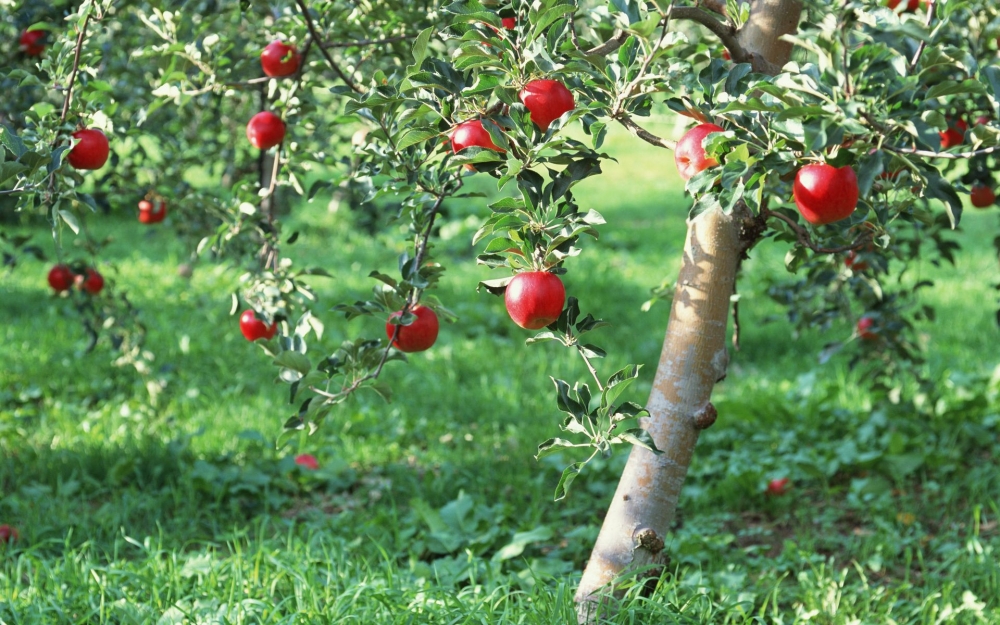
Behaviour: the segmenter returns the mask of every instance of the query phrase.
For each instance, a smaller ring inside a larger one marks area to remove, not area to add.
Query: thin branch
[[[900,148],[882,145],[884,150],[901,154],[908,154],[925,158],[934,158],[952,160],[963,160],[1000,152],[1000,146],[993,146],[976,150],[956,153],[942,152],[937,152],[912,148]]]
[[[5,190],[0,190],[0,195],[16,194],[21,193],[32,191],[38,188],[38,185],[30,185],[25,187]]]
[[[392,43],[413,39],[417,36],[413,35],[402,35],[383,39],[371,40],[365,40],[338,42],[323,42],[319,47],[326,48],[339,48],[362,47]]]
[[[922,39],[918,45],[918,47],[909,65],[909,71],[912,73],[915,69],[926,47],[926,40]],[[935,10],[935,0],[929,0],[927,13],[924,24],[925,28],[929,28],[934,16]]]
[[[616,96],[614,105],[612,108],[611,116],[616,117],[621,111],[625,99],[629,98],[642,81],[657,52],[662,48],[668,31],[667,28],[673,8],[671,4],[671,8],[661,21],[662,30],[661,35],[644,59],[640,68],[633,80]]]
[[[587,50],[584,50],[583,53],[588,56],[605,56],[617,51],[625,42],[629,36],[626,31],[616,30],[612,37],[604,43]]]
[[[866,233],[860,236],[851,244],[837,247],[829,248],[819,246],[814,243],[808,231],[804,228],[796,223],[792,218],[780,213],[764,208],[762,214],[765,219],[773,217],[778,219],[784,222],[795,232],[797,240],[800,244],[820,254],[835,254],[858,249],[870,243],[872,239],[871,235]]]
[[[75,81],[78,72],[82,48],[83,41],[86,35],[87,28],[92,14],[88,11],[77,39],[73,64],[69,82],[64,100],[60,120],[60,124],[66,121],[72,98]]]
[[[357,86],[342,70],[323,45],[318,45],[318,47],[330,66],[347,86],[357,93],[363,93],[362,89]],[[304,0],[296,0],[311,36],[317,42],[322,41],[316,29]]]
[[[635,122],[631,116],[623,112],[617,115],[615,119],[635,136],[654,146],[670,150],[674,150],[677,147],[675,142],[663,139],[651,133]]]
[[[597,385],[598,389],[603,393],[604,389],[595,368],[588,357],[584,352],[583,348],[577,341],[576,346],[578,352],[584,361],[588,369],[592,375]]]

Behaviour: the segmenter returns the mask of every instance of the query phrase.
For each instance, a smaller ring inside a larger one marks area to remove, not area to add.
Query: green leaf
[[[431,37],[435,31],[435,27],[430,27],[423,30],[416,38],[413,45],[412,50],[414,58],[414,64],[408,70],[407,75],[415,73],[419,70],[427,56],[428,52],[428,47]]]
[[[275,365],[295,371],[303,375],[306,375],[311,371],[312,365],[308,357],[303,354],[296,351],[289,350],[280,353],[274,360]]]
[[[568,495],[569,489],[572,483],[580,473],[585,463],[581,462],[576,462],[565,468],[560,479],[555,491],[554,500],[559,501],[563,499]]]

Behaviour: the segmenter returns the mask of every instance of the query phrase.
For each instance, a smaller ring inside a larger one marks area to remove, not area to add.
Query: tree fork
[[[641,422],[663,454],[657,455],[641,447],[633,446],[575,597],[580,624],[595,622],[601,614],[615,611],[617,582],[639,574],[656,575],[669,563],[663,546],[675,516],[678,499],[700,432],[714,423],[717,414],[709,399],[716,383],[725,377],[728,361],[726,342],[730,300],[741,258],[753,242],[745,223],[753,218],[740,209],[728,216],[719,211],[707,211],[690,220],[682,262],[663,347],[647,408],[650,415]],[[802,0],[755,0],[749,19],[736,36],[741,46],[766,69],[775,73],[789,60],[792,47],[780,37],[796,32],[802,9]]]

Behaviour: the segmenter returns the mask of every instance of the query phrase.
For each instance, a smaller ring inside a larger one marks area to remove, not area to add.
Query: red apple
[[[994,204],[996,199],[995,192],[990,186],[980,183],[975,183],[970,190],[970,196],[972,205],[977,208],[986,208]]]
[[[730,61],[731,59],[731,55],[728,49],[723,49],[722,54],[722,56],[725,60]]]
[[[717,125],[709,123],[702,123],[686,132],[678,142],[675,149],[675,163],[681,177],[686,181],[702,170],[719,165],[714,158],[706,157],[703,142],[704,138],[711,133],[724,132],[724,129]]]
[[[319,468],[319,464],[315,456],[310,454],[300,454],[295,459],[295,463],[309,470],[316,470]]]
[[[153,224],[162,222],[165,218],[167,213],[167,206],[164,200],[157,198],[152,201],[145,199],[141,200],[138,204],[139,212],[138,219],[141,224]]]
[[[20,37],[19,46],[20,51],[29,56],[40,56],[43,52],[45,48],[44,39],[46,33],[42,30],[29,30],[22,33]]]
[[[926,4],[926,0],[908,0],[904,11],[916,12],[919,9],[921,4]],[[888,5],[889,8],[895,10],[899,4],[900,4],[901,0],[889,0]]]
[[[852,168],[848,166],[837,168],[825,163],[806,165],[797,172],[793,186],[793,195],[796,206],[806,221],[814,225],[829,224],[849,217],[854,211],[858,203],[859,189],[856,174]]]
[[[90,170],[100,169],[106,162],[110,152],[108,139],[102,131],[97,129],[83,129],[73,133],[73,138],[78,140],[68,153],[67,158],[71,166],[77,169]]]
[[[870,329],[876,324],[873,319],[869,317],[861,317],[856,325],[856,330],[858,335],[862,340],[869,341],[874,341],[878,339],[878,334]]]
[[[939,133],[941,140],[941,149],[944,150],[963,144],[965,137],[965,133],[968,129],[968,125],[962,118],[955,121],[949,119],[949,125],[947,130]]]
[[[431,309],[417,304],[411,311],[417,318],[409,325],[404,326],[391,323],[391,320],[401,317],[401,312],[397,311],[391,314],[386,324],[386,330],[387,338],[391,340],[398,326],[398,333],[393,344],[395,348],[403,352],[410,353],[424,351],[433,346],[437,338],[439,330],[439,322],[436,313]]]
[[[552,121],[557,119],[567,112],[573,110],[575,103],[572,93],[559,81],[547,79],[532,80],[521,90],[519,97],[521,101],[529,111],[531,120],[543,131],[547,130]]]
[[[504,28],[508,30],[512,30],[516,29],[517,21],[516,17],[505,17],[501,20]]]
[[[75,279],[75,276],[70,268],[64,264],[56,264],[50,271],[47,278],[49,285],[57,292],[67,291],[72,285]]]
[[[990,124],[990,117],[987,115],[981,115],[976,119],[975,124],[984,126]]]
[[[776,478],[771,480],[766,487],[766,493],[768,496],[775,497],[785,495],[789,487],[789,478],[785,477],[783,478]]]
[[[507,311],[514,322],[522,328],[533,330],[548,326],[559,318],[565,302],[565,289],[561,280],[557,275],[543,271],[517,273],[508,285],[505,292],[505,303]]]
[[[859,255],[853,250],[849,250],[846,255],[844,262],[845,266],[850,269],[857,272],[866,271],[869,267],[868,262],[858,259]]]
[[[293,74],[299,69],[301,58],[295,47],[277,39],[265,47],[260,56],[261,66],[266,76],[273,77],[285,77]]]
[[[104,286],[104,278],[99,272],[92,268],[87,268],[85,276],[79,276],[78,278],[80,281],[79,288],[92,295],[100,293]]]
[[[276,115],[269,111],[263,111],[253,116],[247,125],[246,132],[247,137],[251,144],[259,149],[266,150],[279,144],[283,141],[285,134],[285,123]]]
[[[263,321],[256,318],[256,313],[252,310],[246,310],[241,314],[239,322],[241,332],[248,341],[255,341],[262,338],[269,339],[273,338],[277,330],[277,323],[273,322],[270,326],[266,325]]]
[[[0,543],[12,543],[19,540],[19,533],[17,529],[7,524],[0,525]]]
[[[489,149],[503,153],[505,150],[495,145],[491,137],[480,120],[471,120],[458,124],[451,136],[451,142],[454,152],[456,153],[463,149],[470,147],[479,147]]]

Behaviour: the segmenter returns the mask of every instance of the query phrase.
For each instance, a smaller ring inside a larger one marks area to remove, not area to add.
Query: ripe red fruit
[[[533,330],[548,326],[559,318],[565,302],[565,288],[560,278],[554,274],[542,271],[517,273],[508,285],[505,292],[505,303],[507,311],[514,322],[522,328]]]
[[[295,47],[278,40],[266,46],[260,55],[261,65],[266,76],[273,77],[282,77],[294,74],[300,66],[301,58]]]
[[[19,533],[17,529],[7,524],[0,525],[0,543],[12,543],[19,540]]]
[[[858,203],[859,189],[856,174],[850,166],[836,168],[826,163],[806,165],[797,172],[793,186],[793,196],[796,206],[807,222],[816,225],[829,224],[849,217],[854,211]]]
[[[567,112],[571,111],[575,106],[573,94],[559,81],[548,79],[530,81],[522,90],[519,95],[521,101],[529,111],[531,120],[543,131],[547,130],[552,121],[557,119]]]
[[[296,464],[310,470],[316,470],[319,468],[319,464],[315,456],[310,454],[300,454],[295,459]]]
[[[246,130],[247,137],[251,144],[259,149],[266,150],[279,144],[284,140],[286,125],[277,115],[269,111],[263,111],[253,116],[248,123]]]
[[[40,56],[45,48],[43,40],[46,33],[42,30],[25,31],[21,34],[19,42],[19,50],[29,56]]]
[[[728,49],[723,49],[722,54],[722,56],[725,60],[730,61],[731,59],[731,55]]]
[[[104,286],[104,279],[102,275],[93,268],[87,268],[85,276],[81,276],[80,288],[84,291],[92,295],[100,293]]]
[[[106,136],[102,131],[95,129],[83,129],[73,133],[73,138],[78,139],[77,143],[72,147],[67,156],[68,161],[72,167],[77,169],[92,170],[100,169],[106,162],[110,153],[109,142]]]
[[[516,29],[517,21],[516,17],[505,17],[501,20],[504,28],[508,30],[512,30]]]
[[[463,149],[470,147],[479,147],[489,149],[503,153],[505,150],[495,145],[492,139],[480,120],[472,120],[460,123],[451,135],[451,142],[454,152],[458,152]]]
[[[981,115],[976,119],[975,124],[978,125],[988,125],[990,122],[990,117],[986,115]]]
[[[775,497],[785,495],[789,487],[789,478],[785,477],[783,478],[776,478],[771,480],[766,487],[766,493],[768,496]]]
[[[404,326],[399,325],[399,331],[392,346],[403,352],[410,353],[424,351],[430,348],[436,341],[439,330],[439,322],[436,313],[431,309],[417,304],[411,311],[417,318],[409,325]],[[387,338],[391,340],[398,324],[391,324],[391,320],[401,317],[401,311],[396,311],[390,315],[386,325]]]
[[[873,318],[868,317],[863,317],[856,323],[856,330],[858,335],[862,340],[869,341],[873,341],[878,339],[878,334],[870,329],[875,325]]]
[[[968,124],[962,119],[955,121],[949,120],[949,126],[947,130],[939,133],[941,140],[941,149],[944,150],[960,145],[964,143],[965,133],[968,129]]]
[[[139,212],[138,219],[141,224],[153,224],[162,222],[166,216],[167,212],[166,202],[161,199],[155,199],[152,201],[144,199],[138,203]]]
[[[75,279],[75,276],[69,267],[63,264],[57,264],[52,268],[48,274],[48,284],[57,292],[62,292],[68,290],[72,285]]]
[[[848,251],[844,261],[845,267],[857,272],[868,270],[869,266],[868,262],[862,260],[858,260],[858,254],[853,250]]]
[[[926,0],[908,0],[907,4],[904,11],[908,11],[913,12],[917,11],[922,3],[926,4]],[[900,4],[901,0],[889,0],[888,5],[889,9],[895,9]]]
[[[980,183],[975,183],[970,190],[970,196],[972,205],[977,208],[986,208],[994,204],[996,199],[995,192],[990,186]]]
[[[269,339],[273,338],[277,330],[277,323],[273,322],[270,326],[266,325],[263,321],[256,318],[256,313],[252,310],[246,310],[241,314],[239,322],[241,332],[248,341],[255,341],[262,338]]]
[[[719,165],[715,158],[707,157],[702,144],[705,137],[711,133],[724,132],[724,129],[717,125],[709,123],[702,123],[687,131],[678,142],[675,149],[675,163],[681,177],[686,181],[702,170]]]

